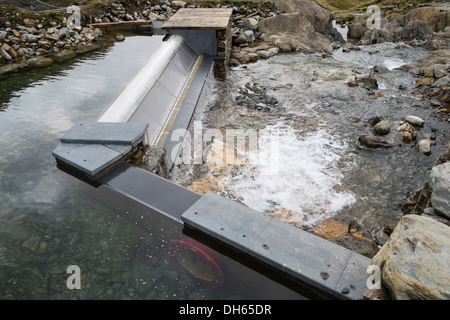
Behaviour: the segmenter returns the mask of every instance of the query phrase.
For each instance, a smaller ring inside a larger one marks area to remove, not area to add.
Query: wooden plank
[[[122,22],[118,22],[100,23],[94,23],[89,25],[93,27],[93,28],[97,27],[99,28],[106,27],[125,26],[129,26],[150,25],[151,23],[151,21],[120,21]]]
[[[180,10],[165,23],[163,24],[161,28],[167,30],[226,30],[232,15],[232,8],[185,8]]]

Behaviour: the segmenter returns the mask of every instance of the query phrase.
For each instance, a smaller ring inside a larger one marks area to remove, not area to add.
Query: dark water
[[[0,299],[225,299],[264,298],[275,299],[300,298],[296,293],[222,255],[216,257],[224,273],[225,283],[220,289],[198,282],[169,256],[171,240],[184,238],[179,223],[159,217],[145,220],[146,209],[104,187],[96,189],[59,170],[51,153],[59,142],[59,137],[75,123],[93,121],[144,64],[160,41],[161,37],[135,36],[65,64],[14,74],[0,81]],[[73,264],[80,268],[81,290],[69,290],[66,284],[69,276],[66,269]],[[195,274],[202,261],[190,265]],[[260,285],[270,289],[261,291]]]

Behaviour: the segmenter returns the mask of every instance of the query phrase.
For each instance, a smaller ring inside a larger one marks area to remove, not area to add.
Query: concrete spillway
[[[150,208],[152,213],[168,216],[183,224],[187,233],[226,254],[231,253],[258,266],[262,273],[275,273],[296,291],[307,292],[312,298],[360,299],[367,288],[367,270],[371,260],[359,254],[230,200],[211,193],[202,196],[195,193],[133,165],[139,159],[138,155],[149,145],[165,146],[169,154],[178,153],[173,142],[168,138],[173,130],[188,128],[206,80],[215,63],[215,57],[196,51],[181,34],[196,38],[194,33],[184,31],[169,36],[154,53],[148,62],[119,95],[102,113],[94,123],[76,125],[61,138],[61,144],[52,152],[58,164],[63,170],[114,190]],[[216,34],[208,32],[213,38]]]
[[[98,118],[98,122],[113,122],[148,123],[147,138],[150,145],[158,144],[162,134],[170,121],[172,115],[182,96],[187,83],[200,60],[200,55],[196,53],[182,37],[174,35],[161,44],[149,61],[121,93],[105,110]]]

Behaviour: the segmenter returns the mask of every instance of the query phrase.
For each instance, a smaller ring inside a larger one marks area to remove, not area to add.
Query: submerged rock
[[[359,142],[363,145],[369,148],[387,148],[394,147],[389,143],[383,138],[378,136],[370,135],[363,135],[358,138]]]

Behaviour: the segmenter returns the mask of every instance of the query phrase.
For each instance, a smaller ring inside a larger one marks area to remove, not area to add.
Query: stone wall
[[[216,39],[217,57],[214,63],[214,74],[215,78],[220,79],[225,79],[227,72],[229,66],[232,48],[232,38],[231,23],[231,19],[226,30],[216,30]]]

